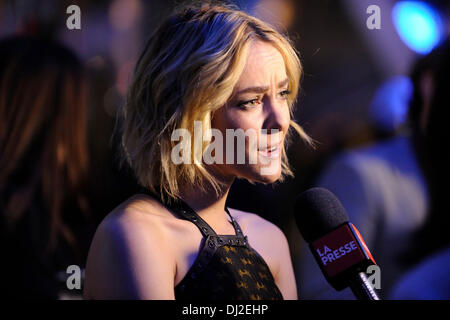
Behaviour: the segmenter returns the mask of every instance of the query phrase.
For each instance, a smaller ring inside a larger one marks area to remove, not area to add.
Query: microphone
[[[368,281],[365,271],[371,265],[377,265],[360,234],[353,224],[349,222],[348,215],[340,202],[333,193],[323,188],[311,188],[298,196],[295,203],[295,218],[298,228],[304,239],[309,245],[311,251],[327,281],[335,290],[340,291],[349,286],[358,300],[379,300],[378,295]]]

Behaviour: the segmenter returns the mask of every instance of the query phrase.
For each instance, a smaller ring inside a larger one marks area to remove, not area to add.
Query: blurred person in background
[[[0,225],[2,262],[0,267],[2,296],[17,298],[57,299],[66,285],[66,270],[69,265],[84,266],[89,240],[89,206],[84,191],[89,165],[86,131],[86,90],[82,64],[70,50],[53,41],[23,36],[11,36],[0,41]]]
[[[420,133],[415,137],[416,147],[422,168],[428,183],[430,196],[430,205],[428,218],[422,228],[417,232],[414,240],[407,249],[407,253],[402,262],[411,269],[399,280],[392,291],[391,298],[396,299],[450,299],[450,277],[448,273],[450,269],[450,238],[448,234],[450,229],[450,207],[448,197],[450,189],[448,184],[450,180],[450,152],[448,146],[450,135],[449,123],[450,119],[450,92],[449,88],[450,60],[450,41],[448,40],[420,60],[413,74],[414,90],[414,95],[411,105],[411,114],[418,114],[412,118],[417,120],[414,125]]]
[[[331,160],[320,174],[316,184],[330,190],[339,198],[347,212],[350,220],[360,231],[381,270],[381,297],[387,297],[394,283],[408,267],[399,258],[410,245],[416,231],[423,225],[428,213],[429,207],[428,183],[424,175],[416,143],[424,133],[418,124],[426,110],[426,106],[413,106],[409,107],[413,92],[413,84],[409,77],[397,76],[389,80],[379,87],[370,106],[369,113],[379,141],[371,145],[343,152]],[[305,299],[355,299],[349,288],[337,292],[327,283],[307,246],[303,246],[297,266],[300,285],[300,296]]]

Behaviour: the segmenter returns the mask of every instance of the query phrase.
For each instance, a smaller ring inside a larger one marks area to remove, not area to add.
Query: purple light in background
[[[369,112],[370,121],[379,129],[385,132],[393,132],[406,122],[409,104],[410,99],[412,95],[413,87],[411,80],[406,76],[396,76],[387,80],[378,88],[370,105]]]

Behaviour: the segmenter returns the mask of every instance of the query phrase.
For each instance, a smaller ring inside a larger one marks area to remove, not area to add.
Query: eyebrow
[[[237,93],[236,91],[236,96],[237,94],[250,93],[263,93],[269,90],[269,86],[256,86],[254,87],[250,87],[240,90]],[[278,83],[278,88],[280,88],[286,85],[289,81],[289,79],[287,78]]]

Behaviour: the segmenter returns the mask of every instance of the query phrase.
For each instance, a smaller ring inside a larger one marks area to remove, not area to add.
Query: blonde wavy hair
[[[218,193],[222,184],[209,173],[200,159],[209,142],[198,141],[202,147],[199,153],[191,152],[192,164],[174,164],[171,160],[171,151],[177,143],[170,138],[174,129],[186,129],[191,133],[192,139],[204,139],[194,134],[194,121],[201,121],[203,134],[211,129],[211,119],[214,112],[226,104],[232,96],[234,88],[240,77],[246,61],[249,44],[256,40],[267,42],[274,46],[283,56],[289,81],[288,87],[291,92],[288,102],[292,119],[292,108],[297,96],[302,69],[298,55],[288,39],[266,23],[228,5],[204,4],[200,6],[192,6],[179,9],[162,24],[150,38],[137,63],[135,71],[121,115],[122,121],[121,129],[123,158],[130,166],[137,178],[138,183],[156,193],[167,194],[169,198],[178,198],[181,186],[189,186],[204,190],[212,186]],[[299,125],[291,119],[290,128],[285,140],[287,144],[292,127],[308,144],[312,141]],[[293,175],[288,163],[285,148],[283,148],[281,181],[284,177]],[[191,147],[197,143],[192,140]]]

